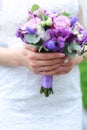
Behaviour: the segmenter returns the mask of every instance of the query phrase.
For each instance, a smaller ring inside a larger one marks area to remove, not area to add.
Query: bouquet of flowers
[[[16,33],[17,37],[21,38],[24,43],[31,45],[38,48],[38,52],[61,52],[68,56],[73,57],[78,54],[79,55],[83,54],[85,52],[84,48],[87,42],[87,33],[78,21],[78,17],[71,17],[71,15],[66,11],[60,13],[54,12],[50,13],[46,11],[48,10],[41,9],[38,5],[34,4],[31,9],[32,10],[28,12],[28,18],[26,22],[21,24],[18,28]],[[53,80],[53,76],[49,76],[45,75],[43,76],[42,77],[42,83],[40,91],[40,93],[44,93],[46,97],[53,93],[53,88],[52,84]]]

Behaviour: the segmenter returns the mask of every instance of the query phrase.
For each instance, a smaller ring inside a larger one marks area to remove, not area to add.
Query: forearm
[[[0,65],[3,66],[17,66],[21,65],[22,56],[20,55],[19,55],[18,51],[8,48],[6,48],[0,47]]]

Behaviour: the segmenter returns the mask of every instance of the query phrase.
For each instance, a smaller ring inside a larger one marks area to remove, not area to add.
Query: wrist
[[[21,51],[21,49],[15,50],[11,48],[6,48],[0,47],[0,65],[3,66],[18,66],[22,65],[23,56],[22,55],[20,51]]]
[[[12,64],[15,66],[26,66],[24,64],[26,60],[25,61],[25,57],[23,53],[23,49],[17,49],[19,50],[15,50],[13,53],[12,60]]]
[[[74,59],[74,64],[76,65],[80,64],[84,59],[82,54],[80,57],[78,54]]]

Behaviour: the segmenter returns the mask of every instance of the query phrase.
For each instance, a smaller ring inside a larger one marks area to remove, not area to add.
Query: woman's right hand
[[[62,53],[38,53],[36,48],[33,48],[28,46],[23,48],[18,49],[14,50],[16,49],[8,48],[4,48],[0,47],[0,65],[5,66],[11,66],[9,67],[18,66],[24,66],[31,70],[36,74],[45,75],[58,75],[68,73],[71,68],[65,61],[69,60],[69,57],[64,57],[66,56]]]
[[[38,53],[36,48],[27,46],[26,45],[24,51],[23,49],[23,54],[25,57],[23,62],[22,63],[23,66],[25,66],[33,71],[34,73],[42,75],[58,75],[67,73],[71,69],[67,63],[68,62],[64,62],[67,61],[71,58],[67,57],[64,57],[66,56],[62,53],[55,53],[57,52],[53,53]]]

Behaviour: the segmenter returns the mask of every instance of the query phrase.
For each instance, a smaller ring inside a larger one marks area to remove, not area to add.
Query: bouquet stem
[[[47,97],[51,94],[53,94],[53,90],[52,86],[54,85],[52,85],[53,81],[53,76],[49,76],[45,75],[43,76],[42,77],[42,85],[40,91],[41,95],[43,92],[46,97]]]

